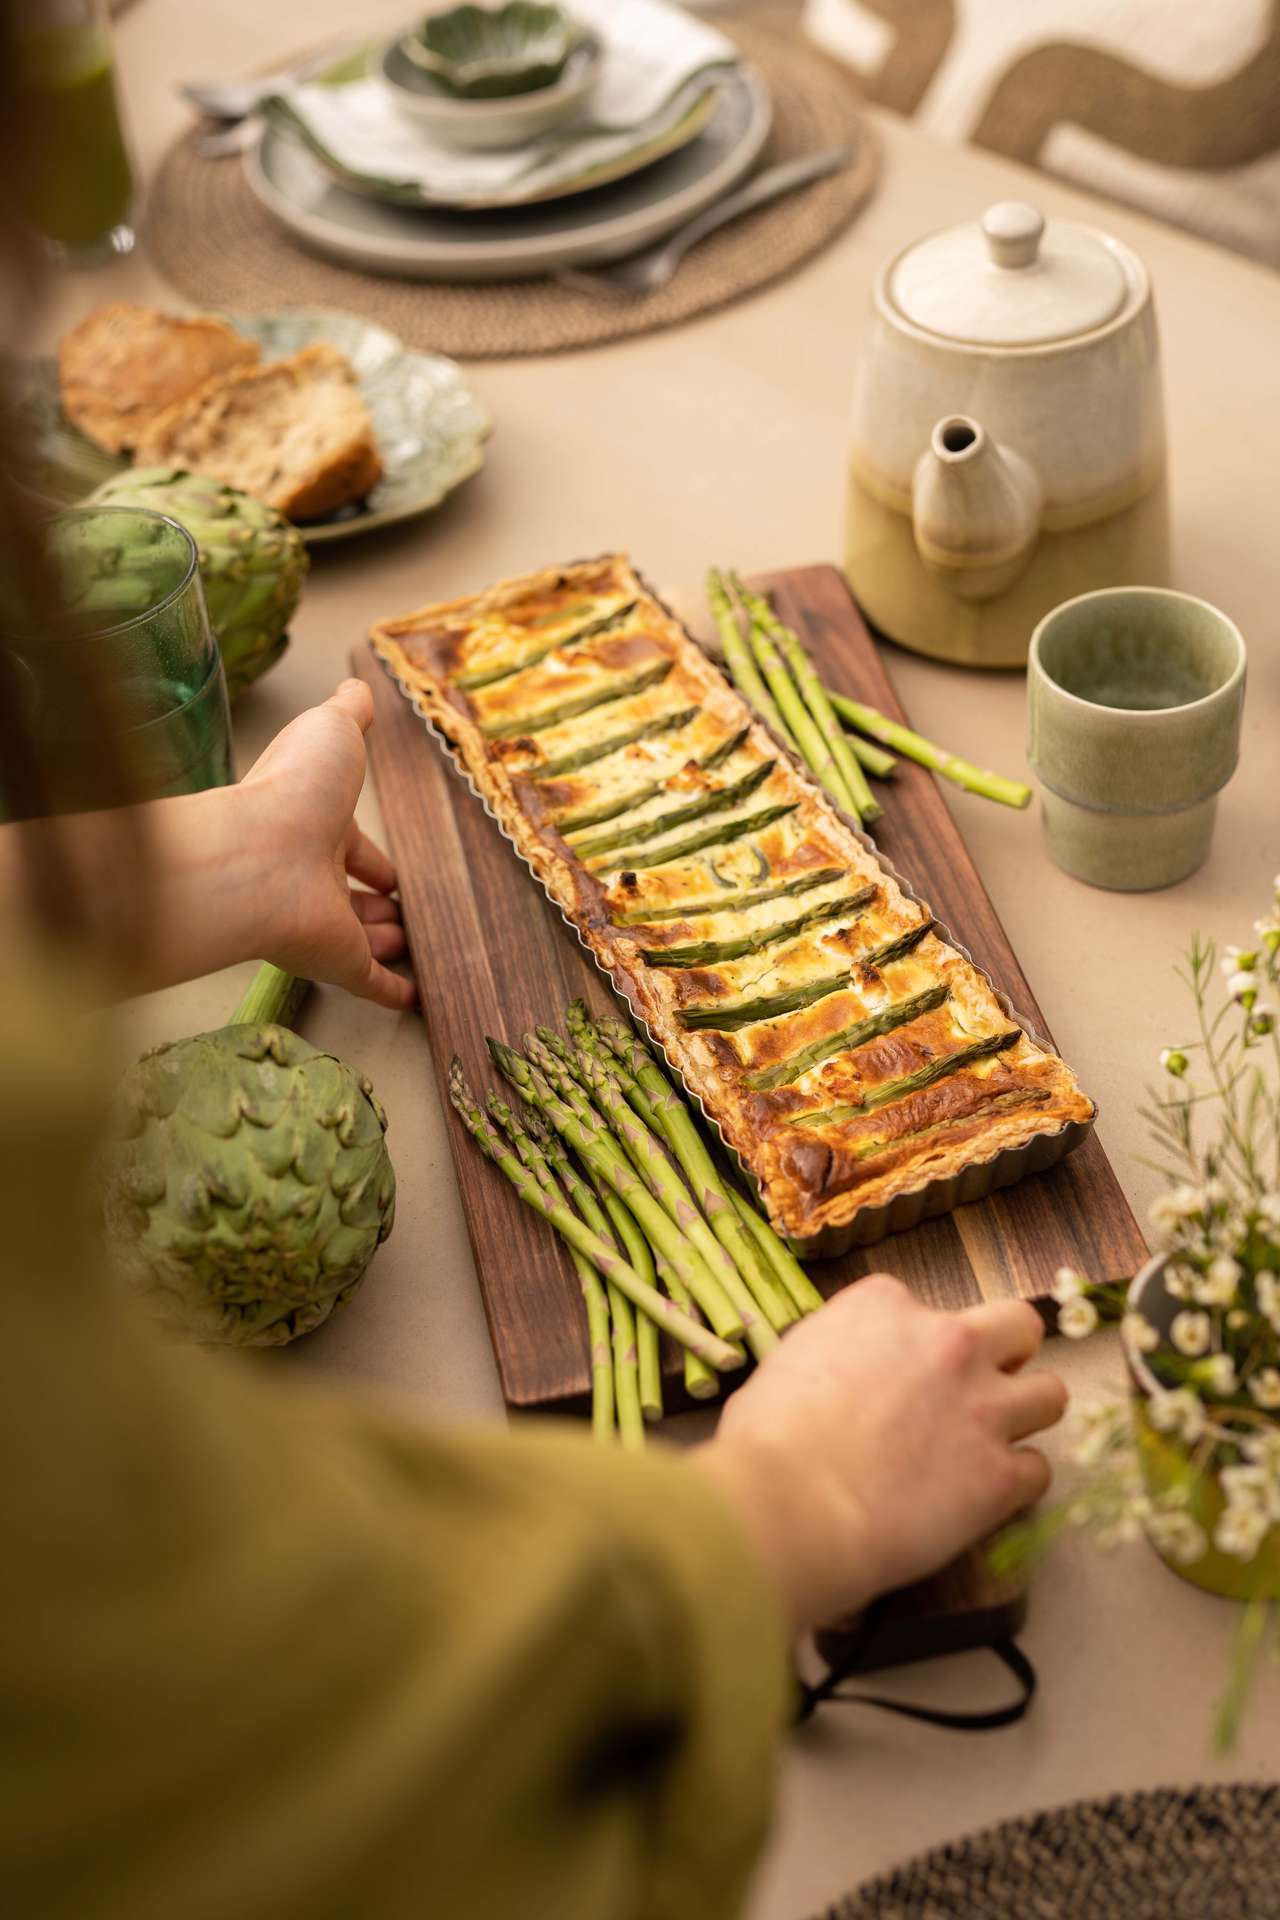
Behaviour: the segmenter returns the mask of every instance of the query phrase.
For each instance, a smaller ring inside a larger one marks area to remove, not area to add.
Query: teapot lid
[[[1122,261],[1106,236],[1088,227],[1057,221],[1047,224],[1037,208],[1022,202],[1003,202],[989,207],[981,219],[934,234],[908,249],[890,269],[886,290],[891,304],[912,325],[955,343],[999,347],[1024,347],[1068,339],[1104,325],[1120,312],[1131,289]]]

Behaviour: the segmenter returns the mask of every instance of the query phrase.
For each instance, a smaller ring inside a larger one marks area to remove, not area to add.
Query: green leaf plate
[[[390,333],[349,314],[326,310],[285,309],[270,313],[225,315],[229,324],[260,344],[265,361],[286,357],[319,340],[331,343],[347,356],[356,372],[385,464],[384,474],[364,501],[298,529],[309,546],[346,538],[426,513],[481,467],[490,426],[488,412],[470,391],[457,364],[445,357],[411,351]],[[56,361],[45,357],[16,364],[13,387],[33,458],[24,476],[29,491],[54,509],[76,504],[104,480],[130,467],[126,458],[105,453],[66,421],[60,407]]]

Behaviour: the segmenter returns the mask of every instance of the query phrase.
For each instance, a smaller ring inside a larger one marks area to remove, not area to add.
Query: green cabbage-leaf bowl
[[[560,6],[535,0],[506,0],[506,4],[491,8],[468,3],[428,17],[399,43],[404,54],[448,93],[462,99],[489,99],[515,96],[554,85],[585,32]]]

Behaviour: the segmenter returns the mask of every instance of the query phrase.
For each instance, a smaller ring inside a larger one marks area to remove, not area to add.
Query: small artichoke
[[[167,514],[188,530],[196,543],[207,608],[223,659],[229,694],[233,701],[280,658],[287,645],[286,627],[299,601],[310,560],[298,530],[273,507],[214,479],[167,467],[129,469],[100,485],[88,501],[140,507]]]
[[[316,1327],[353,1294],[394,1219],[395,1176],[385,1143],[386,1117],[367,1080],[340,1059],[318,1050],[284,1026],[254,1023],[233,1025],[151,1049],[128,1070],[118,1090],[104,1169],[104,1219],[118,1265],[164,1325],[204,1344],[279,1346]]]

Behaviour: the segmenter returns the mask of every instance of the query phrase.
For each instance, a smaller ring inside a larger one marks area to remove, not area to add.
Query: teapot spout
[[[975,419],[954,414],[938,421],[913,474],[912,514],[915,543],[923,564],[957,599],[983,601],[1005,591],[1025,569],[1039,537],[1043,490],[1034,468],[1020,454],[995,442]]]

